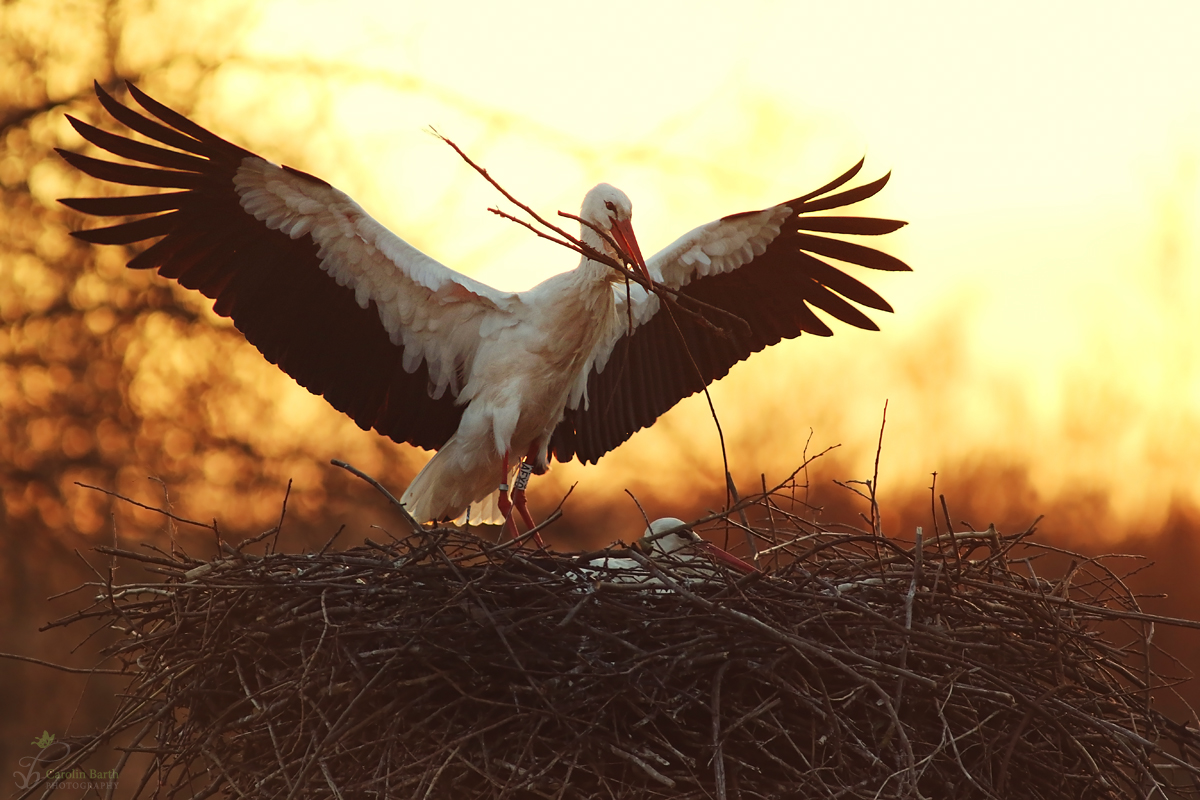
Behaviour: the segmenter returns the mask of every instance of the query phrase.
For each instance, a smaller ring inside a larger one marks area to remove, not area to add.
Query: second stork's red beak
[[[642,276],[650,281],[650,277],[645,262],[633,231],[631,220],[614,220],[611,230],[613,237],[622,250],[633,262]]]
[[[701,541],[700,545],[708,556],[738,571],[749,574],[761,571],[754,566],[712,543],[707,541]]]

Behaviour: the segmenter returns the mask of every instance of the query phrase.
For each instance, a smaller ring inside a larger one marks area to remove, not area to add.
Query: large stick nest
[[[774,512],[770,526],[754,530],[768,574],[699,580],[671,567],[651,567],[653,581],[630,584],[579,566],[597,554],[568,555],[494,544],[443,528],[340,552],[253,555],[231,549],[212,562],[183,555],[106,550],[118,560],[138,560],[163,575],[161,582],[120,585],[104,579],[94,606],[56,624],[96,619],[123,632],[109,651],[132,678],[112,725],[77,756],[118,738],[153,756],[137,794],[160,797],[503,797],[1106,798],[1198,796],[1197,733],[1152,710],[1149,692],[1165,683],[1150,666],[1150,618],[1106,562],[1040,547],[1025,534],[944,533],[913,546],[865,533],[833,533]],[[1054,581],[1036,575],[1031,557],[1049,555],[1068,567]]]

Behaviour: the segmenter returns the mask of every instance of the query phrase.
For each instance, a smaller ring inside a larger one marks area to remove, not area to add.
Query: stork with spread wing
[[[862,162],[818,190],[770,208],[728,216],[697,228],[644,261],[631,225],[632,204],[622,191],[603,183],[586,193],[581,210],[581,241],[595,253],[630,262],[643,277],[675,291],[692,313],[674,313],[658,294],[627,280],[610,265],[584,255],[579,266],[520,293],[501,292],[448,268],[385,229],[348,196],[317,177],[270,162],[211,133],[129,85],[129,93],[148,115],[119,103],[96,84],[99,101],[114,119],[155,143],[136,141],[70,118],[85,140],[134,164],[112,162],[59,150],[65,160],[90,176],[120,184],[178,190],[121,197],[63,199],[71,209],[98,216],[142,218],[73,234],[95,244],[126,244],[159,239],[128,262],[131,269],[152,269],[208,296],[266,358],[364,428],[436,452],[400,500],[419,521],[455,519],[476,508],[475,522],[510,517],[513,504],[532,528],[522,486],[509,501],[507,487],[514,469],[543,473],[552,460],[595,462],[679,402],[722,376],[752,353],[799,334],[832,335],[814,308],[857,328],[879,329],[855,304],[891,312],[888,302],[826,259],[882,270],[909,270],[901,260],[864,245],[826,235],[880,235],[902,227],[900,220],[809,214],[851,205],[882,190],[889,177],[839,191],[859,173]]]

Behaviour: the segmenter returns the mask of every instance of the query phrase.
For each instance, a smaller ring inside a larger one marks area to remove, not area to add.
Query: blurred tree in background
[[[412,454],[373,434],[352,435],[358,428],[320,402],[296,411],[295,386],[248,345],[232,325],[211,313],[211,303],[151,274],[126,270],[127,249],[89,246],[70,237],[69,230],[91,223],[56,203],[58,197],[112,193],[66,166],[53,148],[82,149],[83,143],[64,118],[67,113],[112,130],[94,98],[93,79],[121,98],[128,79],[205,124],[204,101],[231,68],[250,91],[266,94],[268,83],[290,73],[304,78],[319,102],[324,80],[307,65],[258,64],[238,52],[239,37],[254,20],[255,5],[127,0],[20,0],[0,5],[0,286],[0,575],[0,650],[61,661],[75,643],[35,631],[45,620],[79,606],[80,597],[48,606],[44,598],[94,578],[74,550],[101,564],[90,547],[119,538],[125,545],[163,530],[162,518],[133,512],[107,495],[76,486],[80,482],[174,508],[180,497],[209,517],[219,512],[233,539],[272,526],[289,478],[298,479],[289,505],[298,524],[288,535],[325,538],[367,493],[328,465],[330,442],[340,442],[335,454],[383,476],[401,479],[410,471]],[[0,765],[14,764],[26,753],[30,732],[78,733],[94,728],[108,708],[104,691],[89,691],[79,709],[83,678],[0,659]],[[291,142],[275,143],[265,152],[303,167],[303,130]],[[75,666],[95,664],[94,648],[75,656]],[[375,518],[388,516],[377,501],[369,501]],[[223,134],[235,138],[240,134],[223,121]],[[321,126],[319,113],[307,123]]]
[[[402,525],[374,490],[327,463],[334,457],[347,460],[393,487],[402,487],[423,461],[421,452],[363,430],[269,364],[205,298],[150,273],[127,270],[130,248],[92,246],[70,237],[70,230],[107,224],[65,209],[56,199],[120,192],[71,169],[53,150],[61,147],[113,159],[82,140],[66,120],[68,114],[109,130],[120,130],[95,100],[93,81],[126,102],[126,80],[220,134],[270,158],[332,179],[354,195],[374,153],[356,153],[330,118],[334,99],[364,85],[422,110],[450,116],[475,154],[485,156],[510,135],[532,140],[561,163],[596,172],[597,153],[558,133],[403,74],[299,56],[263,56],[244,44],[260,24],[265,4],[231,0],[13,0],[0,6],[0,381],[0,651],[86,668],[96,664],[106,631],[71,656],[78,634],[38,633],[40,625],[87,605],[86,592],[47,602],[46,598],[78,587],[109,567],[94,545],[182,547],[202,556],[213,552],[212,533],[177,525],[79,484],[100,488],[201,521],[218,517],[223,537],[235,541],[274,526],[291,480],[283,548],[323,542],[344,523],[359,540],[370,525]],[[46,729],[60,737],[95,730],[108,714],[120,682],[0,658],[0,765],[17,765],[33,736]],[[420,248],[423,235],[442,236],[447,212],[473,186],[487,187],[447,152],[447,167],[459,170],[446,195],[415,194],[403,235]],[[664,155],[661,168],[705,176],[710,168]],[[645,160],[642,147],[605,158]],[[575,535],[566,523],[555,529],[560,543]]]
[[[148,274],[123,268],[131,253],[118,247],[92,247],[68,237],[68,229],[91,223],[56,204],[56,197],[112,192],[72,170],[53,153],[53,147],[81,148],[82,143],[64,119],[68,113],[112,129],[93,99],[92,77],[121,97],[125,80],[133,80],[173,107],[194,112],[231,62],[244,72],[248,62],[234,53],[239,30],[251,12],[233,5],[221,16],[208,3],[202,20],[191,17],[192,4],[26,2],[7,6],[0,35],[0,70],[18,77],[0,89],[0,182],[4,211],[0,241],[0,410],[0,457],[5,526],[41,526],[93,536],[106,526],[114,507],[105,496],[76,488],[77,481],[144,498],[149,475],[204,507],[214,503],[252,526],[278,514],[279,488],[290,477],[304,477],[299,503],[311,510],[325,505],[319,469],[314,472],[312,442],[345,427],[335,413],[307,436],[282,435],[289,416],[278,406],[291,386],[246,343],[229,322],[210,313],[210,302]],[[362,437],[370,451],[353,453],[385,469],[389,450],[378,437]],[[291,162],[303,164],[304,154],[276,146]],[[259,92],[281,67],[263,68]],[[268,501],[263,489],[276,489]]]

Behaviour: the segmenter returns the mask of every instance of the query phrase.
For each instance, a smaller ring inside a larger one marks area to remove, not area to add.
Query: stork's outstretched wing
[[[725,335],[676,310],[669,314],[658,297],[637,286],[629,288],[617,285],[618,315],[570,400],[564,419],[554,432],[550,447],[557,460],[594,462],[688,396],[727,374],[733,365],[772,344],[807,333],[828,337],[833,332],[812,310],[813,306],[852,326],[877,331],[877,326],[851,302],[882,311],[893,310],[880,295],[820,257],[880,270],[909,271],[901,260],[864,245],[816,234],[881,235],[906,225],[902,221],[850,216],[805,216],[812,212],[843,207],[875,195],[887,182],[889,175],[870,183],[831,194],[855,177],[863,165],[862,160],[842,176],[808,195],[765,210],[732,215],[693,230],[646,262],[654,280],[713,307],[699,312]]]
[[[131,268],[151,268],[215,300],[214,311],[229,318],[266,358],[363,427],[424,448],[439,448],[456,430],[463,410],[453,400],[470,371],[485,319],[491,331],[507,324],[515,299],[445,267],[386,230],[349,197],[318,178],[274,164],[220,138],[130,86],[131,96],[159,122],[117,102],[97,84],[99,100],[116,120],[157,143],[153,145],[118,136],[70,117],[74,129],[96,146],[141,165],[110,162],[60,150],[63,159],[93,177],[121,184],[183,190],[126,197],[65,199],[62,203],[84,213],[101,216],[156,215],[73,235],[98,244],[127,244],[164,237],[128,262]]]

